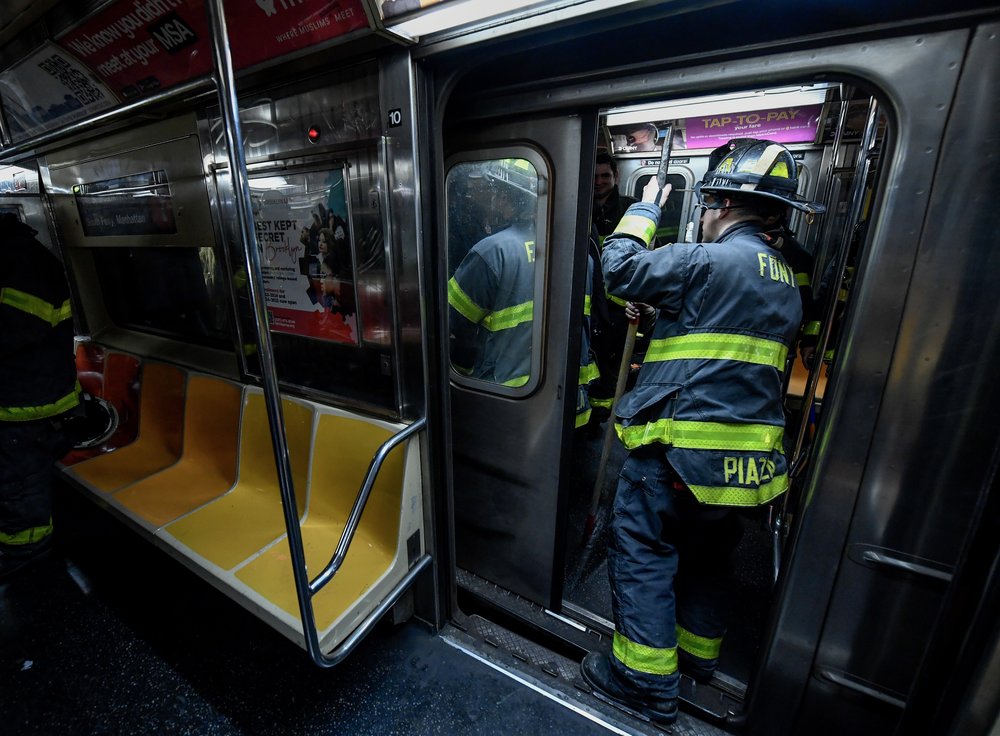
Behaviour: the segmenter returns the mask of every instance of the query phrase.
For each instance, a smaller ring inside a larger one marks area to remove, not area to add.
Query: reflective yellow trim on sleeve
[[[678,648],[698,658],[707,660],[716,659],[720,656],[722,641],[722,637],[714,638],[708,638],[697,635],[677,625],[676,632]]]
[[[588,318],[591,314],[592,304],[592,299],[591,295],[587,294],[584,300],[584,316]]]
[[[580,367],[578,381],[579,385],[585,385],[590,383],[600,377],[600,372],[596,363],[592,362],[581,366]]]
[[[0,407],[0,421],[15,422],[31,421],[56,416],[70,410],[79,404],[79,395],[82,389],[78,381],[71,392],[52,403],[36,406],[10,407]]]
[[[811,286],[811,279],[809,274],[804,272],[799,272],[794,274],[796,282],[800,287]]]
[[[623,308],[627,305],[627,300],[618,297],[607,293],[607,300]]]
[[[589,422],[592,412],[592,408],[588,408],[582,412],[578,413],[575,418],[575,428],[578,429],[584,426]]]
[[[750,507],[768,503],[772,500],[786,491],[789,485],[788,475],[786,473],[777,476],[767,483],[763,484],[756,488],[751,488],[735,486],[702,486],[692,485],[688,486],[692,493],[700,503],[711,505],[736,506]]]
[[[716,422],[683,421],[663,418],[654,422],[626,427],[619,423],[615,424],[617,435],[627,449],[632,450],[645,445],[660,443],[683,449],[720,450],[767,453],[775,451],[783,454],[782,442],[784,431],[782,427],[764,424],[732,424]]]
[[[533,300],[524,303],[496,311],[486,316],[481,320],[481,324],[487,329],[494,332],[512,328],[526,322],[531,322],[533,317]]]
[[[653,675],[671,675],[677,671],[677,656],[676,647],[666,648],[657,648],[639,644],[632,642],[615,630],[613,637],[613,654],[620,662],[630,669]]]
[[[805,335],[815,336],[819,334],[820,330],[820,321],[813,320],[805,324],[802,329],[802,334]]]
[[[510,387],[520,387],[525,385],[529,380],[530,376],[520,376],[509,380],[502,383],[503,386]]]
[[[656,231],[657,223],[647,217],[638,215],[630,215],[626,214],[618,224],[613,237],[619,235],[628,235],[640,240],[643,244],[647,246],[651,243]]]
[[[468,320],[474,324],[479,324],[487,314],[487,311],[475,303],[464,291],[453,276],[448,283],[448,304],[461,314]]]
[[[6,287],[0,290],[0,303],[39,318],[53,327],[72,317],[71,303],[68,299],[59,306],[54,305],[40,298],[16,289]]]
[[[652,340],[645,356],[645,362],[667,361],[684,359],[707,360],[731,360],[774,367],[783,372],[789,348],[781,342],[742,335],[719,333],[690,333],[673,337]]]
[[[610,409],[613,403],[613,398],[598,398],[590,397],[590,402],[593,407]]]

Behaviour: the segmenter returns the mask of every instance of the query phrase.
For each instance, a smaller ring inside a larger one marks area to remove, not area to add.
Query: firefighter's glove
[[[642,194],[642,201],[652,203],[662,207],[666,201],[672,189],[671,185],[667,184],[661,189],[655,176],[650,178],[649,182],[644,186]]]

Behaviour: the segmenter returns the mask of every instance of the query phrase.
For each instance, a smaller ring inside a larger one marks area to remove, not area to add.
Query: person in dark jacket
[[[682,243],[648,251],[670,186],[660,191],[654,178],[605,242],[602,259],[608,292],[621,298],[653,305],[660,314],[635,387],[616,408],[618,435],[630,453],[620,474],[612,515],[608,560],[615,628],[611,655],[593,651],[582,661],[582,675],[593,688],[663,725],[676,719],[680,668],[703,682],[713,677],[725,629],[724,611],[731,557],[743,530],[734,509],[766,503],[788,489],[788,476],[783,450],[782,373],[801,321],[801,304],[792,269],[764,235],[767,222],[791,206],[816,214],[824,208],[798,198],[796,163],[783,145],[761,141],[732,149],[698,189],[704,243]]]
[[[73,444],[61,427],[61,419],[77,407],[81,399],[74,358],[74,335],[69,290],[61,262],[35,238],[36,232],[11,214],[0,215],[0,579],[7,577],[39,557],[51,545],[51,489],[55,462]]]
[[[596,238],[591,238],[590,252],[596,266],[594,273],[595,282],[592,291],[592,336],[591,343],[599,375],[590,387],[589,396],[593,410],[592,425],[595,433],[599,433],[601,424],[609,417],[613,399],[631,314],[637,312],[640,317],[639,331],[646,336],[652,328],[656,312],[647,305],[630,305],[626,301],[606,293],[600,264],[601,250],[605,238],[612,233],[624,214],[636,200],[620,194],[618,188],[618,168],[614,158],[603,152],[598,154],[595,161],[594,198],[592,213],[592,228],[596,233]],[[640,342],[640,353],[644,343]]]
[[[464,257],[448,284],[450,350],[452,366],[463,375],[511,387],[521,387],[529,381],[531,369],[535,275],[535,205],[537,201],[537,177],[533,166],[525,159],[505,159],[484,163],[484,177],[491,182],[491,214],[497,219],[498,229],[474,245]]]

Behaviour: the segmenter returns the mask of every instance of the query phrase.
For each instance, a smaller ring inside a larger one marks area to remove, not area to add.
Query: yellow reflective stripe
[[[613,303],[618,305],[622,307],[625,307],[628,301],[620,298],[610,294],[607,294],[607,299]]]
[[[820,330],[820,322],[815,320],[806,323],[802,329],[802,333],[805,335],[818,335]]]
[[[518,387],[523,386],[529,381],[529,376],[520,376],[509,380],[502,383],[503,386],[510,387]]]
[[[71,318],[72,314],[70,301],[68,299],[58,307],[40,298],[16,289],[6,287],[0,290],[0,304],[4,304],[41,319],[53,327],[66,320]]]
[[[846,302],[848,295],[848,290],[845,288],[841,288],[838,293],[838,302]]]
[[[5,533],[0,530],[0,544],[12,546],[20,546],[34,543],[42,540],[51,534],[53,530],[51,518],[49,523],[43,526],[34,527],[13,533]]]
[[[613,400],[612,398],[598,398],[590,397],[590,402],[593,407],[604,408],[609,408],[612,406]]]
[[[584,316],[588,317],[591,315],[592,299],[591,295],[587,294],[589,295],[585,295],[584,306]]]
[[[802,287],[811,285],[811,280],[809,274],[804,272],[795,273],[795,279],[798,286]]]
[[[777,341],[743,335],[716,333],[691,333],[684,335],[652,340],[645,356],[646,362],[686,359],[715,360],[732,360],[770,366],[783,372],[789,349],[784,344]]]
[[[657,648],[639,644],[632,642],[615,630],[613,638],[613,654],[623,664],[631,669],[648,674],[659,675],[667,675],[674,674],[677,670],[677,653],[675,647],[667,648]]]
[[[579,385],[586,385],[600,377],[600,372],[596,363],[590,363],[580,366],[578,381]]]
[[[697,635],[677,625],[676,632],[678,648],[698,658],[709,660],[718,658],[721,651],[722,637],[714,638],[708,638]]]
[[[614,235],[630,235],[640,240],[643,244],[648,246],[654,236],[656,231],[657,223],[645,216],[633,215],[626,214],[619,223],[615,231]]]
[[[79,394],[82,390],[80,385],[77,381],[73,390],[53,403],[36,406],[12,407],[0,407],[0,421],[16,422],[36,420],[59,415],[71,409],[79,404]]]
[[[579,428],[585,425],[589,422],[591,415],[593,409],[587,408],[586,410],[577,414],[575,420],[575,428]]]
[[[493,312],[483,318],[481,324],[487,329],[494,332],[512,328],[526,322],[531,322],[533,315],[533,300],[524,303]]]
[[[765,424],[734,424],[714,422],[682,421],[669,418],[663,418],[654,422],[626,427],[616,423],[617,434],[627,449],[631,450],[644,445],[660,443],[683,449],[722,450],[749,452],[770,452],[776,450],[782,453],[783,428]]]
[[[464,291],[453,276],[448,283],[448,304],[474,324],[478,324],[487,313],[487,310],[479,307]]]
[[[786,491],[789,485],[788,474],[778,475],[772,480],[755,488],[751,488],[735,486],[704,486],[690,485],[689,488],[698,501],[705,504],[732,506],[754,506],[767,503]]]

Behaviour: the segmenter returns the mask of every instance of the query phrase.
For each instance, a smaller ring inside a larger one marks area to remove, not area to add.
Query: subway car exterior
[[[587,349],[588,259],[596,154],[614,155],[620,194],[637,197],[669,146],[671,192],[655,247],[699,237],[694,190],[719,142],[748,137],[781,140],[798,162],[800,193],[828,208],[821,217],[796,216],[789,224],[811,259],[800,283],[815,302],[816,360],[786,364],[786,438],[793,486],[773,504],[744,515],[732,622],[720,670],[708,685],[682,679],[682,713],[673,733],[993,733],[1000,704],[997,567],[1000,323],[997,229],[1000,8],[987,2],[861,4],[710,1],[480,3],[461,0],[111,0],[12,4],[2,10],[0,208],[30,225],[64,264],[71,288],[80,384],[116,407],[118,428],[101,446],[74,450],[59,464],[63,480],[300,646],[321,669],[338,665],[385,614],[430,627],[462,649],[619,733],[660,733],[656,726],[595,696],[579,676],[578,663],[588,651],[610,649],[612,628],[600,523],[622,454],[579,430],[580,355]],[[503,227],[492,188],[496,179],[519,189],[531,230],[530,354],[515,381],[477,379],[453,361],[449,282],[473,244]],[[649,148],[633,131],[653,131]]]

